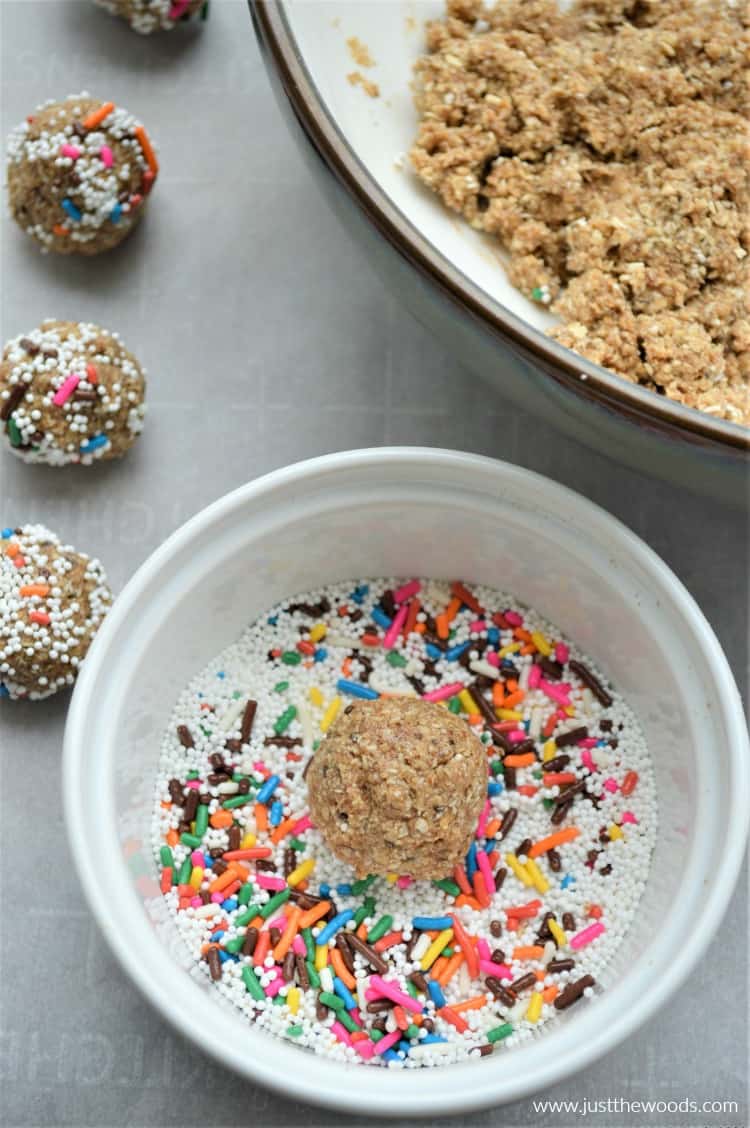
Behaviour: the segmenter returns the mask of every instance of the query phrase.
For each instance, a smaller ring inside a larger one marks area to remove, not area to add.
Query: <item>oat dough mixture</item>
[[[446,18],[427,24],[427,52],[416,64],[416,97],[421,120],[411,159],[418,176],[476,229],[496,235],[510,255],[509,279],[529,297],[550,307],[564,322],[551,333],[558,341],[626,378],[715,416],[750,425],[750,325],[748,318],[747,6],[735,0],[579,0],[564,11],[554,0],[503,0],[489,9],[478,0],[448,0]]]

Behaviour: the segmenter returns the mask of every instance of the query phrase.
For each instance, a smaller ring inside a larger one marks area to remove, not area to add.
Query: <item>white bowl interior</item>
[[[607,1048],[654,1008],[680,975],[680,953],[719,923],[710,906],[732,837],[742,839],[742,778],[733,777],[728,750],[744,739],[731,725],[739,704],[722,656],[702,617],[673,576],[640,541],[596,507],[538,476],[488,460],[445,452],[378,452],[330,457],[274,474],[225,498],[188,524],[152,557],[121,597],[90,653],[74,697],[66,739],[66,783],[70,832],[88,895],[118,955],[151,998],[176,1024],[230,1064],[289,1092],[335,1104],[395,1113],[443,1111],[520,1096],[571,1071]],[[247,1026],[200,974],[188,979],[186,954],[159,896],[151,848],[152,789],[162,733],[177,695],[191,676],[234,639],[251,619],[279,598],[335,579],[426,574],[498,585],[538,608],[588,652],[622,690],[642,722],[655,761],[661,816],[655,855],[643,906],[607,977],[611,989],[515,1051],[444,1070],[388,1074],[358,1066],[354,1094],[351,1068],[320,1060]]]
[[[445,13],[444,0],[287,0],[284,9],[306,67],[328,111],[358,159],[409,221],[437,247],[461,272],[498,302],[536,328],[544,330],[559,320],[531,301],[508,282],[503,265],[504,258],[497,240],[473,231],[465,221],[442,205],[437,196],[423,186],[412,171],[407,156],[416,136],[418,120],[410,84],[414,62],[425,50],[424,23]],[[356,64],[346,42],[353,36],[366,46],[376,65],[365,68]],[[346,77],[356,70],[379,86],[380,96],[372,99]]]

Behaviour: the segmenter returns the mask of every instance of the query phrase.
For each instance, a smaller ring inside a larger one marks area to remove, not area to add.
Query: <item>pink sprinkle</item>
[[[261,761],[255,761],[252,766],[255,771],[263,773],[269,773],[269,770],[265,762]]]
[[[501,979],[513,980],[513,975],[510,969],[507,965],[497,963],[490,960],[480,959],[479,964],[481,972],[487,975],[491,975]]]
[[[586,737],[581,739],[577,742],[577,746],[583,748],[590,749],[596,747],[598,743],[598,739],[594,737]]]
[[[384,1053],[398,1042],[402,1036],[402,1032],[398,1029],[379,1040],[375,1045],[375,1053],[382,1055]]]
[[[202,786],[202,781],[198,779],[190,780],[183,785],[188,789],[195,789],[199,790]]]
[[[286,915],[280,915],[273,920],[268,923],[269,930],[272,928],[276,928],[283,932],[285,928],[287,923],[287,919]]]
[[[487,626],[485,619],[478,619],[471,623],[469,628],[470,632],[474,632],[479,633],[485,630]]]
[[[597,770],[590,751],[586,749],[581,754],[581,761],[588,770],[592,772]]]
[[[496,668],[500,668],[500,659],[496,652],[487,652],[484,656],[485,660],[491,665]]]
[[[352,1045],[351,1039],[348,1032],[339,1021],[335,1021],[331,1027],[332,1031],[341,1042],[348,1046]]]
[[[100,156],[102,163],[108,168],[112,168],[114,161],[113,152],[109,146],[103,145],[100,150]]]
[[[225,898],[225,894],[222,892],[216,892],[211,895],[211,902],[216,904],[220,904]]]
[[[433,702],[437,702],[448,699],[456,695],[464,689],[464,685],[460,682],[445,685],[429,692],[423,695],[423,700]]]
[[[619,788],[617,781],[613,777],[609,777],[603,782],[603,787],[607,790],[612,793],[616,792]]]
[[[507,610],[503,612],[503,616],[506,622],[515,627],[520,627],[523,625],[524,619],[519,613],[511,610]]]
[[[415,595],[421,590],[421,582],[416,579],[398,588],[393,594],[393,599],[396,604],[401,604]]]
[[[205,868],[205,860],[202,851],[198,850],[194,850],[191,854],[191,864],[195,867]]]
[[[638,820],[632,811],[628,810],[622,813],[621,819],[621,823],[626,823],[637,824]]]
[[[314,828],[309,814],[306,813],[294,824],[291,830],[291,834],[294,835],[298,834],[308,829]]]
[[[571,704],[567,690],[568,688],[565,683],[560,683],[556,686],[540,676],[538,686],[548,697],[559,705],[565,707]]]
[[[581,931],[571,938],[569,942],[571,947],[576,950],[585,946],[606,931],[605,925],[600,922],[596,922]]]
[[[402,875],[397,878],[397,886],[401,889],[405,889],[409,887],[412,883],[413,879],[408,875]]]
[[[262,872],[255,873],[255,881],[263,889],[275,891],[280,891],[286,888],[286,884],[285,879]]]
[[[81,151],[77,146],[67,143],[61,146],[60,151],[61,155],[69,158],[76,161],[81,155]]]
[[[491,958],[491,953],[488,942],[485,938],[477,938],[476,948],[480,959],[489,961]]]
[[[70,374],[64,381],[54,394],[52,402],[57,406],[61,406],[68,400],[75,390],[81,379],[80,375],[74,374]]]
[[[476,838],[483,838],[491,808],[489,799],[487,799],[481,812],[479,818],[476,831]]]
[[[487,854],[482,850],[478,850],[476,854],[477,863],[480,871],[484,879],[487,890],[492,890],[494,887],[494,878]]]
[[[519,743],[527,739],[528,733],[522,729],[514,729],[507,734],[509,740],[513,743]]]
[[[542,677],[541,667],[535,664],[531,666],[528,679],[528,688],[532,690],[538,688]]]
[[[368,1039],[359,1039],[359,1038],[351,1043],[356,1052],[365,1059],[368,1060],[376,1053],[376,1045]]]
[[[292,944],[292,948],[295,954],[306,957],[307,951],[304,941],[301,936],[298,935],[294,937]]]
[[[190,903],[191,907],[196,908],[201,907],[203,903],[201,897],[197,896],[191,897]]]
[[[379,975],[372,975],[370,979],[370,989],[375,993],[374,997],[383,996],[402,1006],[403,1008],[415,1013],[421,1013],[422,1009],[421,1005],[401,990],[394,984],[381,978]],[[381,1045],[383,1040],[377,1044]]]
[[[398,610],[385,634],[382,644],[384,649],[391,649],[395,644],[407,618],[409,608],[407,604],[403,604]]]
[[[563,664],[567,662],[570,654],[569,647],[565,644],[561,642],[558,642],[555,647],[554,653],[556,661]]]
[[[267,997],[275,997],[281,990],[284,985],[283,977],[279,969],[275,969],[278,973],[274,981],[267,985],[264,990]]]
[[[169,12],[168,16],[170,20],[175,21],[181,18],[188,8],[189,0],[175,0]]]

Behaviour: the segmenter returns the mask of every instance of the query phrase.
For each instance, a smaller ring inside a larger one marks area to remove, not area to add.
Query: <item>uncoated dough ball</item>
[[[174,27],[177,22],[198,12],[206,4],[208,0],[96,0],[97,4],[113,14],[126,20],[136,32],[146,35],[161,30],[168,30]]]
[[[443,878],[468,851],[486,795],[487,758],[484,746],[461,719],[440,706],[420,700],[400,697],[353,703],[334,723],[315,755],[307,774],[311,817],[334,854],[355,868],[357,876],[394,873],[419,878]]]
[[[28,525],[0,530],[0,697],[42,699],[74,683],[79,667],[112,600],[103,570],[99,562],[61,543],[55,535],[42,525]]]
[[[143,427],[145,383],[144,373],[134,356],[124,347],[118,336],[91,324],[48,320],[37,329],[6,344],[0,364],[0,419],[10,450],[27,462],[60,465],[72,463],[88,464],[121,456],[129,449]]]
[[[110,102],[102,102],[83,94],[44,104],[11,132],[8,142],[8,172],[9,207],[14,220],[44,248],[61,253],[96,254],[116,246],[128,235],[143,214],[145,202],[159,171],[155,152],[143,126],[129,113]]]

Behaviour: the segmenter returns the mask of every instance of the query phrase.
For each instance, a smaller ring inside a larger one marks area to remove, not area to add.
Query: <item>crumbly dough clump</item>
[[[0,529],[0,697],[40,699],[72,685],[97,630],[111,603],[112,596],[100,563],[66,545],[41,524]]]
[[[112,14],[126,20],[134,31],[146,35],[162,30],[170,30],[178,22],[195,14],[203,7],[207,0],[96,0],[97,4],[107,10]]]
[[[448,0],[446,19],[427,24],[428,53],[416,63],[417,103],[422,122],[410,157],[420,178],[475,228],[498,237],[509,253],[510,281],[531,298],[549,306],[565,322],[551,333],[561,343],[626,378],[715,416],[750,425],[750,325],[747,318],[748,252],[747,6],[732,0],[578,0],[565,12],[552,0],[504,0],[488,9],[478,0]]]
[[[333,852],[356,870],[357,875],[397,873],[418,878],[444,878],[468,851],[487,790],[487,756],[484,747],[462,719],[436,704],[409,698],[385,698],[352,704],[334,723],[315,755],[307,775],[311,817]]]
[[[142,124],[124,109],[82,93],[58,102],[46,102],[11,132],[8,141],[7,185],[10,212],[15,221],[47,251],[93,255],[113,248],[131,232],[141,217],[159,169],[154,149]]]
[[[48,320],[36,329],[7,343],[0,361],[0,420],[10,450],[26,462],[60,465],[73,463],[85,465],[121,456],[130,448],[142,429],[145,412],[145,374],[133,355],[125,348],[117,335],[88,323]]]

